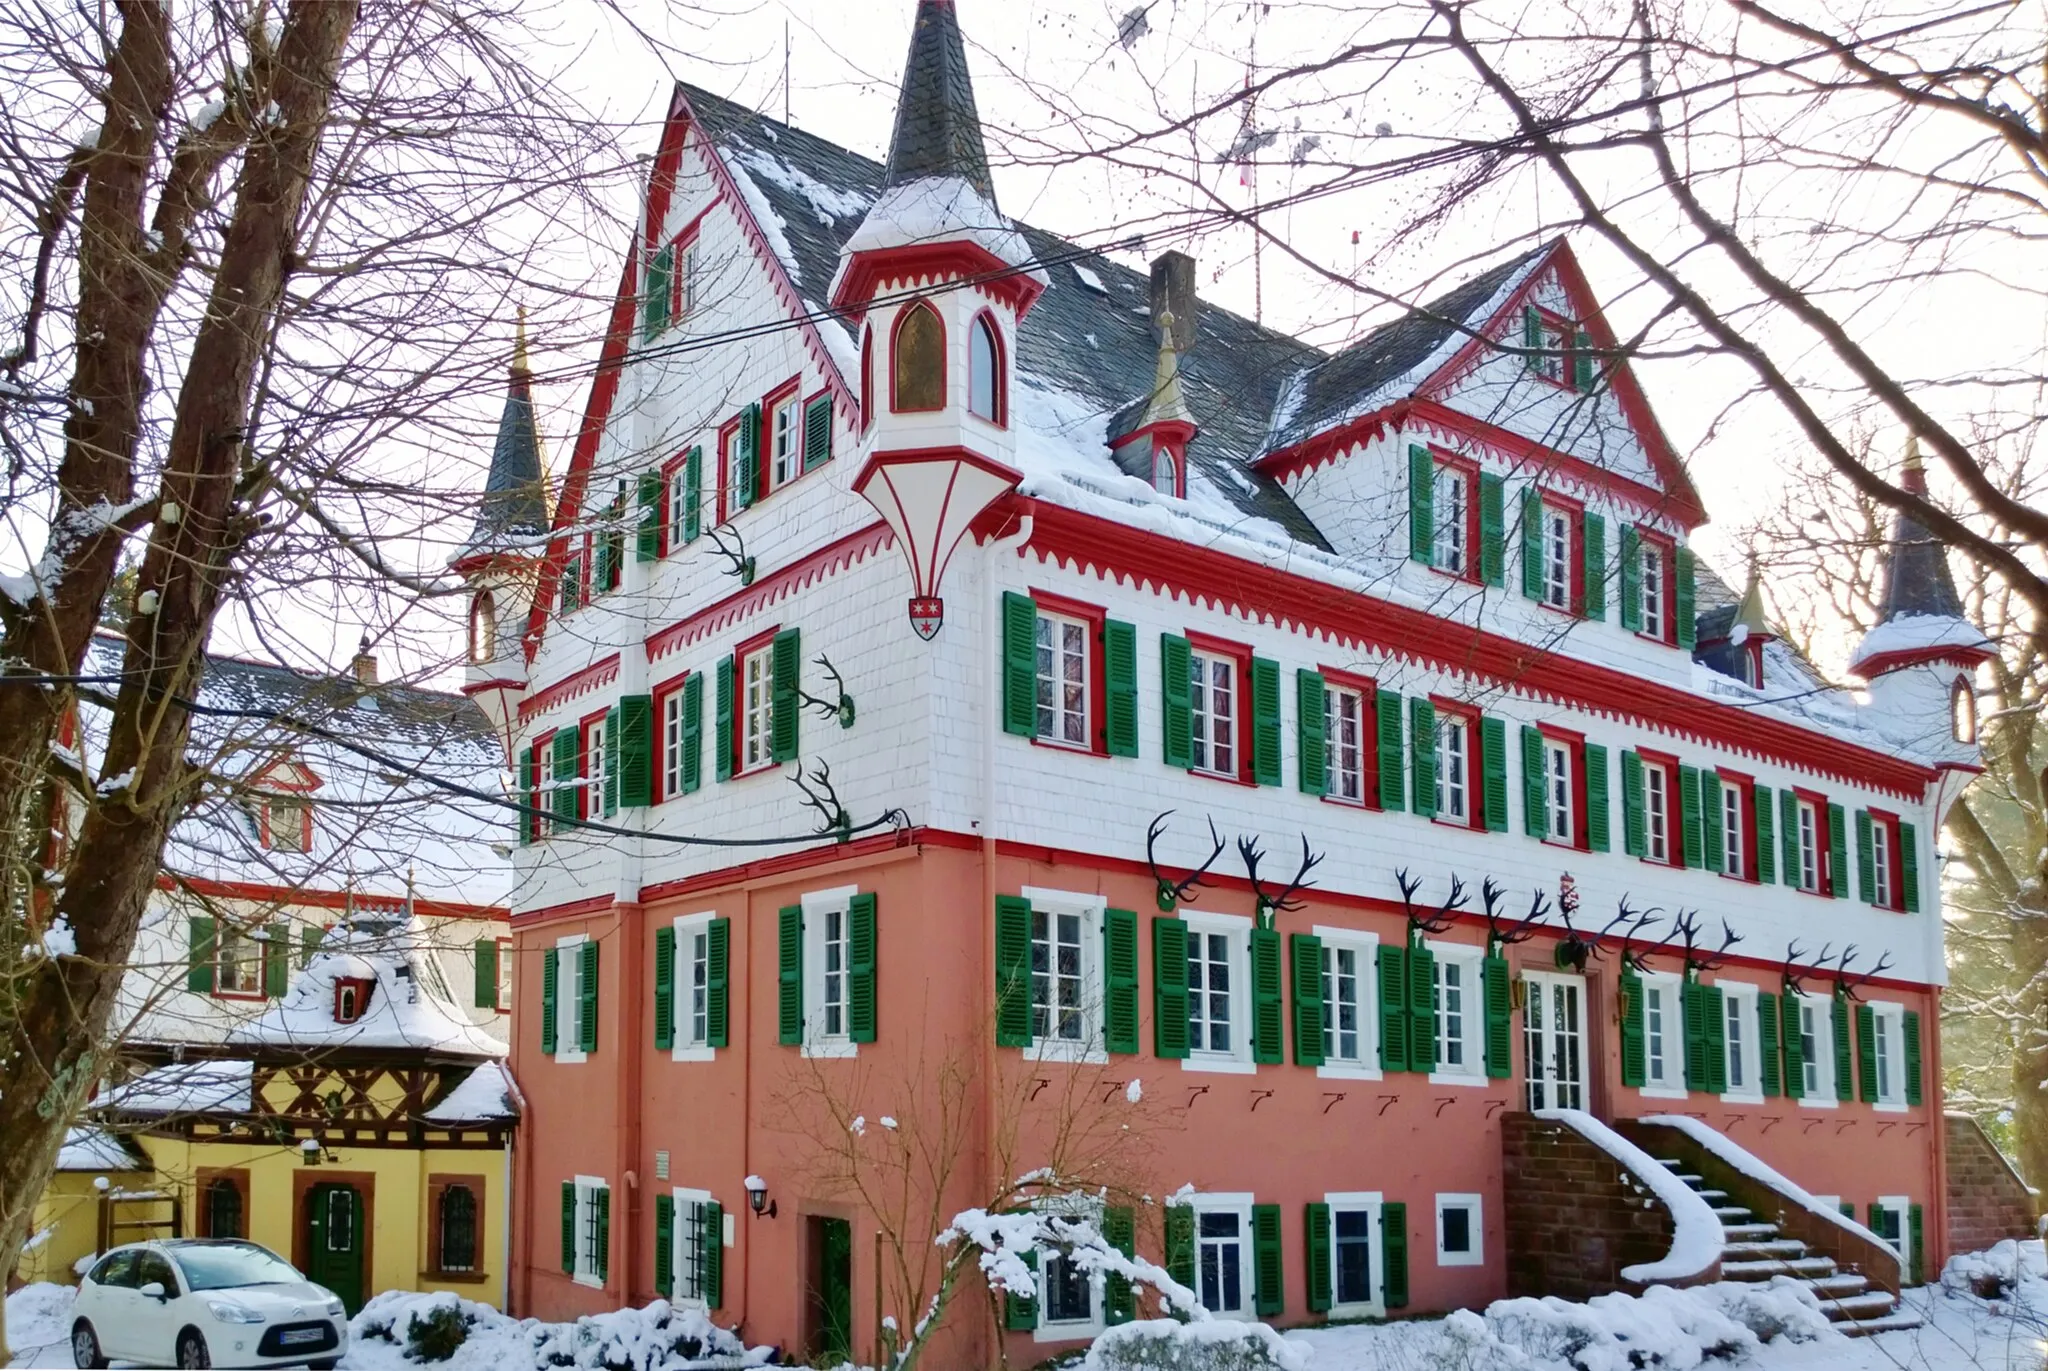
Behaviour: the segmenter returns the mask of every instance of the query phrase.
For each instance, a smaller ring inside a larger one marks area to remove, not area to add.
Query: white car
[[[107,1253],[80,1282],[71,1339],[76,1366],[103,1369],[110,1359],[181,1368],[309,1366],[316,1371],[331,1371],[347,1348],[348,1328],[343,1302],[262,1245],[240,1240],[184,1239],[126,1245]]]

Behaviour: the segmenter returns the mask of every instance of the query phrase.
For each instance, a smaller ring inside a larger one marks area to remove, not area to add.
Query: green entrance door
[[[809,1299],[812,1358],[833,1366],[850,1359],[852,1347],[852,1237],[850,1221],[813,1215],[808,1219],[811,1254]]]
[[[308,1278],[339,1295],[351,1317],[360,1310],[365,1300],[364,1246],[364,1207],[362,1195],[355,1186],[344,1183],[322,1183],[307,1190],[306,1202]]]

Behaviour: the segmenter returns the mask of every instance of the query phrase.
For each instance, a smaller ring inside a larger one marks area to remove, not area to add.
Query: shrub
[[[459,1306],[451,1302],[412,1312],[407,1325],[406,1352],[408,1359],[419,1362],[439,1362],[448,1360],[467,1339],[468,1327]]]
[[[1107,1331],[1093,1345],[1084,1364],[1086,1371],[1298,1371],[1307,1364],[1304,1348],[1287,1342],[1265,1325],[1228,1320],[1206,1320],[1188,1323],[1164,1319],[1125,1324]]]

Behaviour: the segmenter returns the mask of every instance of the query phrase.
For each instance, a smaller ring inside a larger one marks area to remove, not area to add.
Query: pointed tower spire
[[[483,495],[470,537],[455,559],[460,562],[501,549],[505,544],[544,533],[548,525],[540,447],[532,390],[533,375],[528,352],[525,308],[518,310],[513,356],[508,373],[508,384]]]
[[[1172,310],[1161,311],[1158,321],[1160,340],[1154,385],[1137,427],[1141,428],[1164,421],[1172,421],[1193,424],[1193,418],[1186,405],[1181,388],[1179,370],[1179,353],[1175,343],[1176,320]]]
[[[965,180],[993,207],[995,199],[978,113],[953,0],[920,0],[916,11],[884,181],[885,189],[929,178],[948,177]]]
[[[1769,635],[1771,631],[1766,618],[1761,590],[1760,562],[1753,550],[1748,559],[1745,589],[1736,609],[1732,626],[1738,626],[1746,630],[1746,637]]]
[[[1889,622],[1903,615],[1924,615],[1963,619],[1963,611],[1943,545],[1931,535],[1916,516],[1902,512],[1894,520],[1879,616],[1880,622]],[[1926,498],[1928,487],[1917,436],[1909,438],[1901,469],[1900,486],[1909,493]]]

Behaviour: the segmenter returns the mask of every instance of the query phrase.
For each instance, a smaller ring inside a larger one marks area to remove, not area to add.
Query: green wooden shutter
[[[601,797],[594,797],[593,803],[601,806],[602,817],[611,818],[617,813],[620,795],[619,780],[621,762],[621,711],[616,705],[608,710],[605,717],[603,741],[604,751],[604,781]]]
[[[1282,732],[1280,671],[1278,662],[1253,656],[1250,675],[1253,720],[1252,739],[1252,778],[1257,785],[1279,785],[1283,782],[1282,759]]]
[[[1505,957],[1490,954],[1481,961],[1481,985],[1485,1032],[1484,1045],[1485,1074],[1491,1079],[1508,1079],[1512,1074],[1512,992],[1510,968]]]
[[[804,411],[804,446],[803,469],[808,472],[830,459],[832,439],[832,406],[829,396],[822,395],[809,402]]]
[[[1387,1202],[1382,1205],[1383,1268],[1384,1274],[1384,1303],[1387,1309],[1404,1308],[1409,1302],[1408,1241],[1405,1202]]]
[[[1701,996],[1706,1033],[1706,1061],[1709,1093],[1724,1094],[1727,1089],[1726,1060],[1726,1004],[1724,992],[1717,986],[1702,987]]]
[[[1855,1009],[1858,1067],[1859,1097],[1864,1103],[1876,1103],[1879,1097],[1873,1007],[1867,1004],[1856,1004]]]
[[[1717,772],[1711,769],[1702,769],[1699,773],[1698,787],[1703,849],[1703,866],[1711,872],[1722,873],[1725,863],[1725,845],[1723,803],[1721,791],[1722,783]]]
[[[635,530],[635,546],[636,560],[645,563],[656,561],[660,554],[662,537],[661,506],[666,482],[658,470],[640,472],[638,476],[636,507],[638,518]]]
[[[1543,332],[1540,314],[1534,306],[1525,305],[1523,311],[1523,343],[1525,368],[1532,372],[1542,372],[1544,361]]]
[[[1592,852],[1606,852],[1610,850],[1609,778],[1608,749],[1603,745],[1587,743],[1583,745],[1583,762],[1586,778],[1586,805],[1587,845]]]
[[[1700,796],[1700,773],[1698,767],[1681,765],[1677,769],[1681,824],[1681,849],[1683,865],[1689,869],[1699,869],[1703,864],[1703,839]]]
[[[1480,537],[1479,562],[1481,579],[1487,586],[1502,587],[1505,582],[1504,559],[1504,480],[1499,474],[1482,472],[1479,478]]]
[[[566,559],[559,586],[559,612],[564,615],[572,613],[580,607],[582,595],[582,557],[578,554],[572,554]]]
[[[1505,832],[1507,827],[1508,793],[1504,721],[1494,716],[1482,716],[1479,722],[1479,736],[1482,782],[1482,796],[1484,827],[1488,832]]]
[[[855,1043],[873,1043],[876,1039],[878,1008],[877,983],[877,896],[871,892],[862,892],[851,897],[848,908],[848,954],[847,1011],[848,1038]]]
[[[1035,1296],[1005,1288],[1004,1293],[1004,1325],[1007,1331],[1029,1332],[1036,1329],[1038,1320],[1038,1302]],[[1039,1270],[1039,1253],[1034,1250],[1019,1254],[1024,1264],[1036,1275]]]
[[[596,1211],[596,1252],[597,1276],[600,1284],[608,1283],[609,1257],[609,1187],[599,1187],[593,1193],[593,1200]]]
[[[1140,982],[1137,914],[1133,911],[1108,907],[1103,917],[1105,1001],[1104,1024],[1105,1049],[1111,1053],[1136,1054],[1140,1049]]]
[[[1533,725],[1523,724],[1520,733],[1525,835],[1541,839],[1547,836],[1548,826],[1544,740],[1540,729]]]
[[[1105,748],[1110,757],[1135,757],[1140,755],[1139,739],[1136,631],[1132,624],[1115,620],[1105,620],[1103,628],[1105,691]]]
[[[1543,586],[1541,504],[1540,492],[1533,487],[1524,490],[1522,499],[1521,534],[1522,590],[1526,599],[1541,601]]]
[[[1621,1068],[1622,1083],[1625,1087],[1640,1088],[1647,1083],[1647,1068],[1644,989],[1641,977],[1633,970],[1624,969],[1618,978],[1621,997],[1620,1030]]]
[[[1107,1206],[1103,1211],[1100,1227],[1104,1242],[1127,1258],[1135,1256],[1135,1211],[1127,1206]],[[1133,1290],[1129,1278],[1112,1272],[1104,1277],[1104,1308],[1105,1322],[1112,1326],[1130,1321],[1135,1317],[1136,1307]]]
[[[274,922],[266,926],[262,958],[266,996],[270,998],[282,998],[289,988],[290,964],[290,940],[288,923]]]
[[[1163,741],[1163,761],[1170,766],[1190,769],[1193,764],[1191,696],[1191,648],[1186,638],[1164,632],[1161,636],[1161,686]]]
[[[1003,728],[1008,734],[1029,737],[1035,734],[1035,653],[1036,609],[1034,601],[1027,595],[1005,590],[1002,598]]]
[[[1582,330],[1576,333],[1573,354],[1573,376],[1575,388],[1582,393],[1592,394],[1596,385],[1596,367],[1592,349],[1592,341],[1587,333]]]
[[[742,412],[736,441],[739,447],[738,478],[734,504],[736,511],[750,507],[756,497],[761,461],[762,407],[758,401],[747,406]]]
[[[649,260],[644,271],[642,306],[643,342],[652,340],[667,327],[669,315],[669,294],[673,268],[674,244],[660,248]]]
[[[596,591],[600,593],[617,588],[617,570],[611,531],[606,529],[595,537],[593,582]],[[608,515],[615,518],[615,511],[607,510]]]
[[[1606,560],[1603,516],[1588,511],[1582,517],[1583,593],[1581,608],[1582,617],[1592,620],[1604,620],[1606,613]]]
[[[1779,1001],[1776,996],[1768,993],[1760,993],[1756,998],[1761,1085],[1762,1093],[1767,1097],[1776,1097],[1782,1093]],[[1796,1036],[1796,1022],[1789,1027]]]
[[[1252,1223],[1255,1311],[1262,1319],[1283,1313],[1284,1303],[1281,1211],[1278,1204],[1253,1204]]]
[[[1849,893],[1849,870],[1847,853],[1846,818],[1844,806],[1831,802],[1827,807],[1828,837],[1829,845],[1827,877],[1831,896],[1835,898],[1846,898]]]
[[[578,989],[579,993],[579,1042],[581,1050],[587,1053],[596,1050],[598,1034],[599,964],[599,943],[594,939],[588,939],[578,946],[580,965]]]
[[[723,1207],[715,1201],[700,1201],[699,1293],[709,1309],[723,1308],[722,1272],[723,1268]]]
[[[790,628],[777,633],[772,641],[771,656],[771,757],[777,763],[795,760],[799,750],[800,691],[802,665],[799,628]]]
[[[1327,1312],[1333,1303],[1333,1248],[1330,1206],[1323,1202],[1308,1202],[1304,1207],[1304,1222],[1306,1242],[1306,1303],[1310,1312]]]
[[[1636,526],[1626,524],[1621,527],[1619,538],[1620,572],[1619,580],[1620,610],[1619,618],[1622,627],[1629,632],[1640,632],[1642,628],[1641,599],[1641,551],[1640,534]]]
[[[1626,855],[1642,858],[1647,854],[1643,767],[1640,755],[1631,749],[1621,754],[1622,799],[1624,815],[1624,851]]]
[[[803,991],[802,964],[803,912],[800,904],[780,908],[778,918],[778,1042],[783,1045],[801,1045],[803,1038]]]
[[[1689,548],[1681,547],[1676,550],[1674,561],[1675,566],[1674,613],[1677,646],[1690,653],[1695,645],[1695,556]]]
[[[1752,789],[1748,815],[1749,831],[1749,852],[1752,856],[1759,883],[1771,884],[1776,882],[1776,859],[1778,854],[1773,822],[1772,793],[1768,787],[1754,785]]]
[[[476,940],[474,947],[474,975],[473,1002],[475,1007],[488,1009],[509,1008],[498,1004],[498,943],[493,937]]]
[[[1411,945],[1408,951],[1408,1004],[1411,1022],[1408,1046],[1409,1068],[1420,1073],[1433,1070],[1439,1061],[1435,1016],[1435,956],[1421,945]]]
[[[719,660],[716,672],[715,711],[715,745],[714,770],[716,779],[721,782],[730,779],[733,773],[735,687],[733,658],[728,654]]]
[[[1380,1064],[1384,1071],[1405,1071],[1410,1069],[1410,1037],[1411,1019],[1408,995],[1408,948],[1392,943],[1381,943],[1376,950],[1376,967],[1381,1031],[1379,1045]]]
[[[712,919],[707,926],[706,967],[706,1045],[714,1049],[727,1047],[730,991],[730,918]]]
[[[1196,1285],[1196,1254],[1194,1209],[1190,1206],[1169,1204],[1164,1209],[1164,1263],[1169,1276],[1178,1283],[1191,1289]]]
[[[1162,1058],[1186,1058],[1189,1052],[1187,957],[1187,926],[1183,920],[1160,914],[1152,919],[1155,1038],[1155,1055]]]
[[[654,1045],[657,1050],[670,1050],[674,1047],[676,935],[673,925],[657,928],[655,936],[654,983]]]
[[[299,950],[298,967],[303,970],[309,965],[312,959],[320,950],[324,937],[324,932],[320,927],[312,925],[302,925],[299,932]],[[495,995],[495,976],[493,982],[493,992]],[[499,1007],[510,1009],[509,1005]]]
[[[208,916],[193,916],[188,921],[188,969],[186,983],[188,990],[199,993],[211,993],[215,987],[216,920]]]
[[[996,992],[996,1042],[1001,1047],[1028,1047],[1031,1039],[1030,969],[1030,904],[1024,897],[998,895],[995,900]]]
[[[1380,686],[1374,693],[1377,734],[1376,768],[1379,805],[1384,812],[1399,812],[1405,809],[1405,783],[1402,732],[1402,699],[1399,693]]]
[[[671,1194],[659,1193],[655,1197],[655,1231],[654,1276],[655,1292],[666,1299],[673,1295],[673,1273],[675,1200]]]
[[[1324,1065],[1324,1007],[1322,977],[1322,943],[1318,936],[1298,932],[1289,935],[1293,1000],[1294,1057],[1297,1065],[1318,1066]]]
[[[1914,1011],[1904,1011],[1902,1018],[1902,1029],[1904,1068],[1904,1090],[1905,1104],[1918,1107],[1923,1101],[1923,1059],[1920,1014]]]
[[[684,465],[686,490],[683,517],[683,542],[687,544],[694,541],[701,533],[702,513],[702,446],[693,446],[686,455]]]
[[[1843,995],[1837,992],[1832,1001],[1831,1023],[1835,1069],[1834,1074],[1837,1098],[1842,1101],[1853,1099],[1854,1067],[1852,1058],[1850,1019],[1851,1002]]]
[[[1857,809],[1854,816],[1860,898],[1866,902],[1875,901],[1875,874],[1873,824],[1869,812],[1863,809]]]
[[[543,950],[542,1007],[541,1034],[543,1055],[554,1055],[558,1049],[557,1039],[560,949],[550,947]]]
[[[614,771],[619,805],[625,807],[643,807],[652,803],[654,763],[652,697],[644,694],[622,696],[618,709],[618,764]]]
[[[1803,1099],[1805,1094],[1804,1055],[1800,997],[1793,992],[1787,991],[1779,995],[1781,1034],[1783,1040],[1784,1084],[1786,1097],[1796,1100]]]
[[[520,771],[521,801],[524,808],[519,817],[519,841],[522,846],[529,845],[535,840],[540,817],[534,811],[540,807],[537,803],[539,765],[536,746],[530,745],[520,751],[521,767]]]
[[[1299,787],[1304,794],[1322,796],[1328,793],[1326,721],[1326,689],[1324,679],[1319,672],[1300,667],[1297,671],[1297,730]]]
[[[1281,942],[1278,932],[1270,928],[1253,928],[1248,936],[1252,992],[1252,1058],[1258,1064],[1281,1064],[1284,1060],[1285,1016]]]
[[[1684,1047],[1683,1076],[1687,1090],[1706,1091],[1710,1084],[1710,1070],[1707,1059],[1708,1048],[1707,1013],[1704,987],[1694,980],[1688,979],[1681,983],[1680,1000]]]
[[[1922,1204],[1914,1203],[1908,1206],[1908,1221],[1910,1229],[1908,1246],[1909,1258],[1908,1284],[1916,1287],[1925,1283],[1924,1249],[1924,1212]]]
[[[1433,488],[1435,462],[1427,448],[1419,445],[1411,445],[1409,452],[1409,473],[1410,559],[1425,565],[1432,564],[1434,537]]]
[[[566,1180],[562,1185],[561,1262],[563,1272],[574,1276],[575,1270],[577,1197],[575,1182]]]
[[[556,820],[573,821],[579,817],[579,788],[575,783],[579,778],[580,729],[572,724],[559,730],[553,738],[553,777],[556,787],[553,794],[553,808]]]
[[[701,788],[702,768],[703,681],[701,673],[693,672],[685,680],[682,689],[680,744],[682,751],[681,780],[683,794],[693,794]]]
[[[1429,699],[1417,696],[1410,699],[1410,751],[1412,756],[1413,790],[1411,805],[1414,813],[1422,817],[1433,817],[1436,813],[1435,708]]]
[[[1898,825],[1896,837],[1900,858],[1902,907],[1904,912],[1918,914],[1921,909],[1921,899],[1916,826],[1903,822]]]
[[[1801,868],[1798,833],[1798,800],[1794,791],[1786,789],[1779,792],[1779,810],[1781,857],[1781,879],[1786,886],[1800,887]]]

